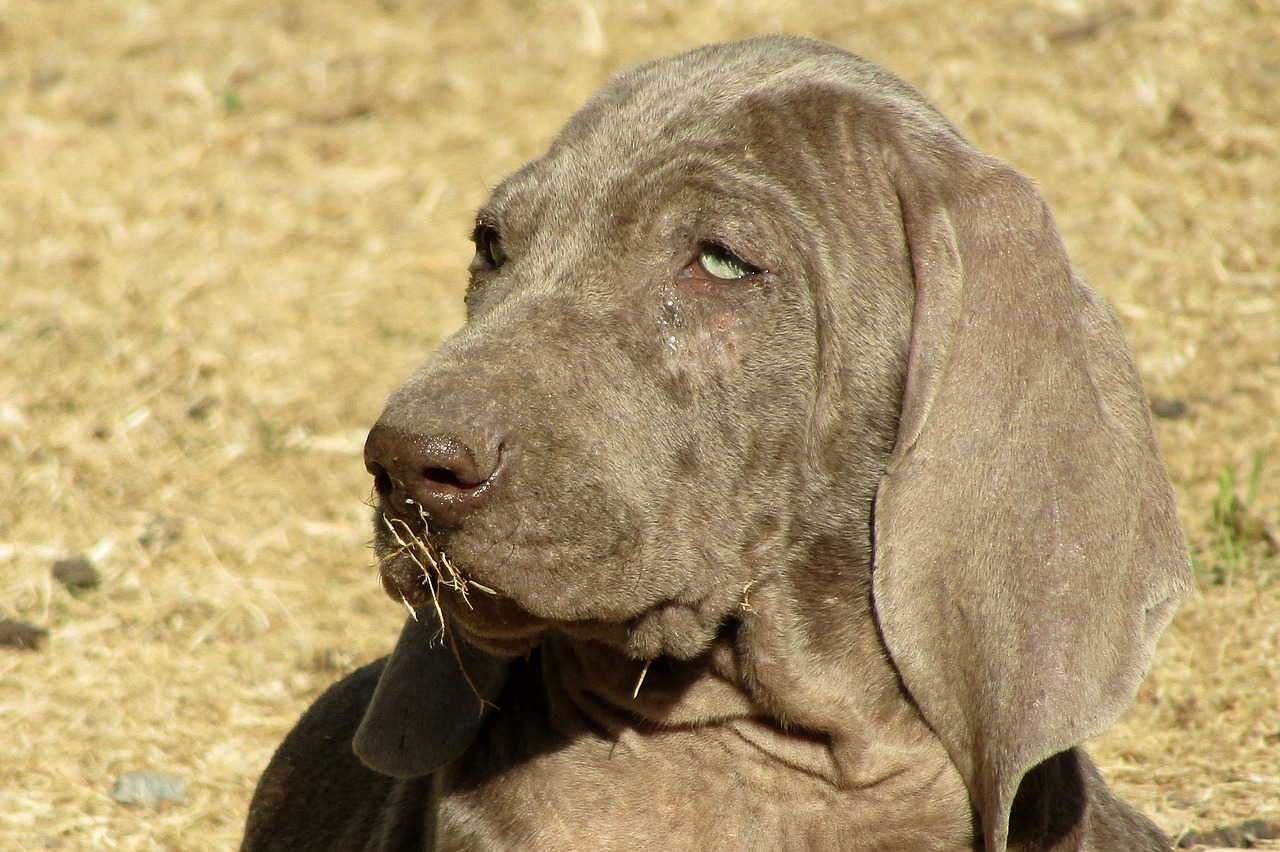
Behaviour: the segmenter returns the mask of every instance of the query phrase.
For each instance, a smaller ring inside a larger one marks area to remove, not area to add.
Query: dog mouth
[[[379,509],[375,509],[375,546],[378,553],[379,569],[384,589],[393,599],[400,598],[412,609],[431,604],[438,610],[441,592],[448,589],[458,594],[464,602],[469,602],[472,592],[497,595],[496,590],[465,577],[430,530],[427,513],[418,504],[412,503],[410,509],[416,509],[417,517],[404,518]]]
[[[666,600],[628,612],[584,613],[539,612],[516,591],[478,581],[450,554],[448,546],[452,533],[432,533],[426,512],[414,506],[406,516],[395,514],[395,508],[375,507],[375,544],[381,583],[389,598],[404,605],[414,620],[436,625],[440,636],[454,631],[482,650],[498,656],[525,656],[552,633],[612,647],[637,659],[650,659],[666,652],[684,660],[702,652],[723,618],[703,624],[695,606]],[[673,636],[684,637],[673,643]]]
[[[389,598],[404,605],[415,620],[435,620],[442,632],[456,625],[479,645],[497,653],[524,653],[534,644],[545,628],[541,621],[523,610],[510,596],[470,577],[450,556],[439,536],[431,532],[425,511],[414,503],[409,519],[375,508],[375,547],[381,584]]]

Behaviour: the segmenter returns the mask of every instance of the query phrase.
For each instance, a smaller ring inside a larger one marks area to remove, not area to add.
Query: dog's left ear
[[[1046,205],[1028,179],[950,136],[902,143],[889,153],[914,275],[916,296],[906,384],[896,445],[877,491],[873,591],[884,640],[910,694],[962,773],[981,821],[987,852],[1006,849],[1010,806],[1022,779],[1030,768],[1104,730],[1126,709],[1152,659],[1156,640],[1190,587],[1190,569],[1170,484],[1152,434],[1144,393],[1115,314],[1072,269]]]
[[[366,765],[377,772],[401,778],[420,777],[431,773],[453,761],[469,747],[506,684],[512,663],[510,658],[495,657],[470,645],[452,629],[441,634],[439,621],[432,614],[424,613],[422,622],[407,620],[396,646],[390,655],[353,741],[354,751]]]

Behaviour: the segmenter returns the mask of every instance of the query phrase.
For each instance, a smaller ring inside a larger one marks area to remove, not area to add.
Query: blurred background
[[[1255,817],[1280,818],[1280,33],[1278,0],[876,0],[689,3],[683,0],[409,2],[405,0],[3,0],[0,4],[0,731],[0,849],[234,849],[257,776],[298,713],[333,679],[390,649],[404,613],[380,592],[372,562],[362,441],[388,395],[460,322],[472,211],[500,177],[543,150],[558,127],[615,69],[705,43],[781,31],[822,37],[890,68],[924,91],[978,146],[1032,175],[1049,198],[1077,266],[1120,311],[1151,397],[1200,585],[1162,641],[1156,666],[1129,714],[1089,748],[1116,789],[1173,833]]]

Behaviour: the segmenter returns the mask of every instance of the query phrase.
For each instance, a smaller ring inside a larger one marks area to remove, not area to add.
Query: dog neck
[[[561,637],[550,638],[540,649],[543,680],[549,702],[571,710],[602,737],[618,741],[635,734],[674,730],[705,731],[716,736],[731,732],[782,764],[841,786],[831,738],[824,733],[787,726],[770,714],[745,683],[732,629],[718,637],[706,654],[687,660],[664,657],[641,663],[606,645]]]
[[[646,666],[610,644],[553,634],[513,670],[511,682],[479,741],[441,777],[440,837],[460,841],[486,831],[514,838],[512,848],[625,848],[654,845],[675,819],[695,819],[708,830],[696,847],[682,846],[678,837],[667,845],[676,848],[705,848],[707,838],[749,823],[756,847],[782,848],[798,838],[827,838],[814,848],[970,850],[971,812],[963,785],[934,737],[926,749],[903,739],[898,726],[864,730],[856,757],[845,732],[836,735],[788,720],[771,711],[746,678],[755,661],[739,649],[744,625],[731,625],[704,654],[686,660],[659,656]],[[672,809],[657,801],[688,809],[688,817],[673,817]]]
[[[616,649],[600,643],[553,636],[542,646],[544,677],[550,694],[559,694],[598,727],[609,731],[618,726],[646,726],[658,729],[701,726],[761,714],[739,682],[734,647],[726,638],[719,638],[705,654],[685,661],[664,656],[648,661],[635,661]]]

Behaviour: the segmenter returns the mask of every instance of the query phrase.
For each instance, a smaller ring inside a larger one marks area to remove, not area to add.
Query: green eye
[[[737,280],[756,274],[759,270],[743,261],[722,247],[714,245],[707,245],[702,248],[697,257],[698,262],[707,275],[713,278],[723,280]]]

